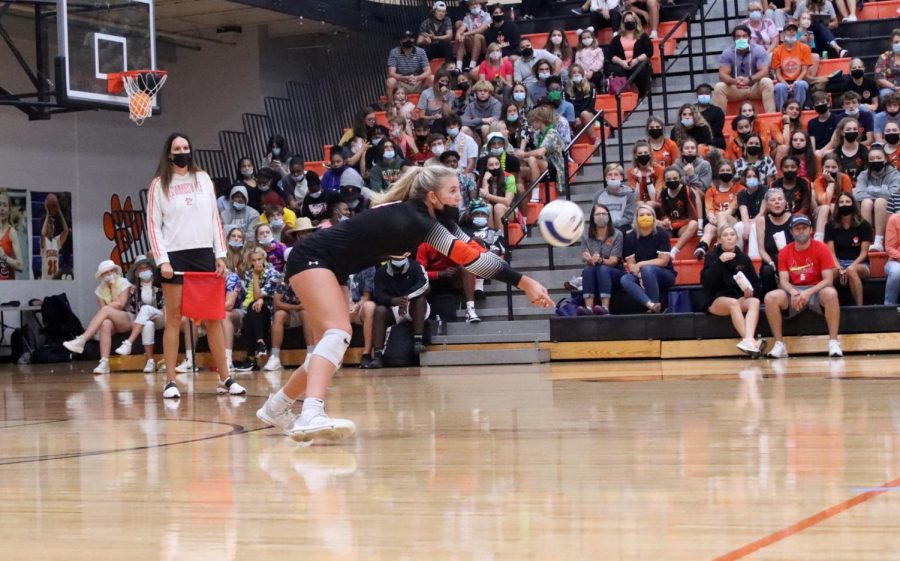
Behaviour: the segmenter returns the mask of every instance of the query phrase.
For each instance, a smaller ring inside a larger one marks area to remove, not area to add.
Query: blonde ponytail
[[[424,199],[428,192],[435,191],[440,187],[444,178],[450,176],[455,176],[456,171],[441,164],[434,164],[421,167],[414,167],[406,171],[391,187],[388,191],[373,196],[373,206],[405,201],[411,199]]]

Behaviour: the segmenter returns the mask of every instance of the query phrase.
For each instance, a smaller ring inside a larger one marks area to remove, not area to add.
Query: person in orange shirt
[[[790,100],[783,107],[781,120],[770,123],[767,130],[769,138],[768,146],[771,154],[775,154],[776,149],[786,143],[785,139],[790,139],[793,133],[797,131],[805,131],[806,127],[802,124],[801,119],[802,110],[800,104],[795,100]]]
[[[758,118],[756,107],[751,101],[743,101],[739,107],[738,116],[745,117],[750,120],[752,129],[752,131],[760,135],[763,139],[766,146],[769,144],[768,131],[764,121]],[[733,130],[737,130],[734,127],[734,122],[732,120]]]
[[[887,122],[884,128],[883,135],[884,145],[883,145],[887,159],[888,164],[893,166],[896,169],[900,169],[900,124],[893,122]]]
[[[637,193],[639,201],[651,202],[657,200],[657,195],[663,185],[664,167],[652,162],[652,151],[648,142],[644,140],[639,140],[634,144],[632,166],[629,170],[627,180],[632,189]]]
[[[726,159],[719,163],[711,187],[706,191],[704,199],[706,215],[706,223],[703,235],[694,254],[698,260],[702,260],[716,239],[718,228],[725,225],[734,225],[737,221],[736,215],[738,211],[738,193],[743,190],[744,186],[735,181],[735,168],[733,162]]]
[[[813,186],[814,194],[818,208],[816,215],[816,234],[824,234],[825,228],[830,218],[838,196],[842,193],[852,193],[853,186],[851,178],[841,171],[840,160],[836,154],[831,153],[822,157],[822,174],[814,179]]]
[[[726,145],[725,156],[733,161],[741,158],[744,154],[746,140],[754,133],[753,124],[750,118],[742,115],[734,118],[732,122],[733,133],[729,133]]]
[[[681,156],[677,145],[673,140],[665,138],[664,133],[664,124],[658,117],[650,116],[647,121],[646,127],[647,139],[651,148],[654,164],[662,166],[664,168],[674,165],[675,161]]]
[[[784,27],[782,42],[773,52],[770,67],[773,72],[776,81],[774,89],[775,102],[777,111],[782,110],[789,97],[795,99],[802,107],[805,103],[809,86],[805,79],[812,62],[812,52],[809,46],[797,41],[797,35],[798,25],[796,21],[790,21]]]

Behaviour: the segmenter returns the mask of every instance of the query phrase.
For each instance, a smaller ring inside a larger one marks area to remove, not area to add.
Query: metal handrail
[[[678,24],[673,27],[660,42],[660,62],[661,70],[665,71],[666,65],[666,55],[663,46],[665,42],[669,40],[682,24],[686,24],[688,58],[691,89],[695,89],[695,80],[693,54],[692,39],[692,24],[698,7],[702,11],[702,7],[698,3],[693,12],[687,12],[678,20]],[[663,104],[663,116],[665,124],[669,124],[669,115],[667,80],[661,80],[662,84]],[[680,58],[678,54],[675,54],[672,59]]]

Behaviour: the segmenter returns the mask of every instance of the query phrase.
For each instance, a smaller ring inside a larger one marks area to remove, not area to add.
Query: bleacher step
[[[550,361],[550,350],[534,348],[529,349],[477,350],[457,350],[437,351],[431,350],[419,356],[420,366],[448,366],[471,365],[516,364],[530,364],[545,363]]]

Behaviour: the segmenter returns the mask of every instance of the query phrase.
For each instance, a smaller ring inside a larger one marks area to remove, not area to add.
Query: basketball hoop
[[[135,70],[108,74],[108,93],[117,94],[125,91],[129,99],[129,107],[130,119],[139,126],[143,124],[144,120],[151,117],[157,93],[161,90],[167,79],[167,72],[160,70]]]

